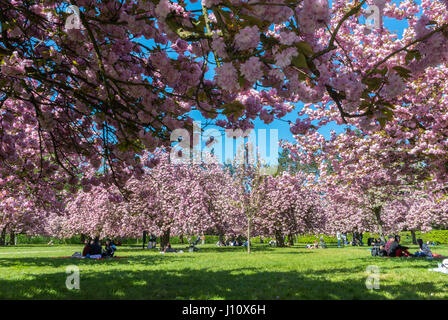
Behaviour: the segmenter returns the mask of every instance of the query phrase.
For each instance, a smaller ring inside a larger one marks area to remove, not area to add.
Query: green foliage
[[[60,239],[51,237],[41,236],[32,236],[21,234],[19,234],[15,236],[17,237],[16,242],[18,244],[46,244],[50,242],[51,240],[55,244],[77,244],[81,243],[81,238],[80,236],[76,236],[66,239]]]
[[[427,241],[438,242],[441,244],[448,244],[448,230],[432,230],[432,231],[425,233],[417,231],[416,234],[416,239],[420,238],[425,242]],[[402,237],[402,241],[406,240],[409,243],[413,242],[412,241],[411,232],[401,232],[400,234]]]
[[[429,241],[438,242],[441,244],[448,244],[448,230],[433,230],[433,231],[425,233],[417,231],[416,234],[416,239],[421,238],[424,242]],[[298,237],[298,242],[310,244],[317,240],[322,236],[324,237],[324,241],[328,243],[337,243],[337,239],[336,236],[329,237],[331,236],[321,235],[316,236],[314,235],[304,235]],[[402,244],[412,244],[412,236],[410,231],[404,231],[399,233],[401,240]],[[379,234],[363,233],[363,243],[366,245],[368,238],[377,238],[381,236]],[[347,234],[347,239],[350,243],[353,237],[353,234]]]
[[[52,240],[54,244],[81,244],[81,236],[79,235],[66,239],[62,239],[40,236],[31,236],[20,234],[17,237],[17,244],[47,244]],[[424,233],[417,231],[416,234],[416,238],[422,238],[423,242],[430,241],[438,242],[442,244],[448,244],[448,230],[434,230],[430,232]],[[301,235],[297,237],[294,237],[294,243],[307,244],[312,244],[315,240],[319,240],[322,235],[325,242],[331,244],[336,244],[337,240],[336,236],[330,236],[322,234],[317,235]],[[142,237],[138,238],[125,238],[117,239],[124,245],[132,245],[130,246],[142,245]],[[403,244],[408,244],[412,243],[411,231],[404,231],[399,233]],[[219,236],[213,235],[205,235],[205,243],[214,245],[219,241]],[[184,236],[183,244],[187,245],[196,239],[197,235],[192,236]],[[369,237],[378,238],[378,234],[363,233],[363,243],[366,244]],[[182,244],[180,237],[176,236],[170,238],[170,243],[175,245]],[[250,241],[254,244],[260,244],[260,237],[255,237]],[[267,243],[271,240],[275,240],[275,238],[269,237],[263,237],[263,243]],[[354,234],[347,234],[348,241],[352,240]],[[285,237],[285,244],[288,240],[288,237]],[[159,244],[160,239],[156,240]]]
[[[292,174],[299,172],[312,173],[317,173],[318,168],[316,163],[315,165],[315,163],[309,165],[307,164],[305,165],[300,163],[300,162],[290,158],[290,151],[286,149],[281,149],[283,150],[279,153],[278,166],[278,174],[282,174],[281,173],[286,171]]]

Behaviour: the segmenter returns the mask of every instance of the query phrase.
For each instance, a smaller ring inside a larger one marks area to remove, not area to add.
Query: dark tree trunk
[[[291,233],[289,234],[288,235],[288,244],[289,246],[293,246],[294,244],[294,237]]]
[[[10,245],[14,245],[16,244],[15,237],[15,233],[16,232],[12,231],[10,233],[10,239],[9,243]]]
[[[382,208],[381,206],[373,209],[380,236],[383,241],[386,242],[386,241],[382,225],[381,216],[381,212]]]
[[[86,240],[86,238],[85,234],[81,234],[80,236],[80,240],[81,244],[84,244]]]
[[[143,241],[142,245],[142,249],[145,249],[145,247],[147,236],[148,231],[147,233],[147,231],[143,231],[143,238],[142,236],[143,240],[142,238]]]
[[[162,236],[160,238],[160,246],[161,250],[164,250],[168,244],[170,239],[170,229],[168,229],[168,230],[164,232]]]
[[[263,238],[264,237],[260,236],[260,243],[263,244],[264,243]]]
[[[285,247],[284,238],[283,234],[279,231],[275,231],[276,243],[277,247]]]
[[[417,243],[416,234],[414,230],[411,230],[412,242],[415,246]]]
[[[184,244],[184,239],[183,235],[180,235],[179,240],[180,238],[180,243],[183,244]]]
[[[1,246],[5,246],[6,244],[6,226],[2,231],[0,237],[0,244]]]
[[[219,234],[219,241],[220,243],[224,243],[224,235],[223,234]]]

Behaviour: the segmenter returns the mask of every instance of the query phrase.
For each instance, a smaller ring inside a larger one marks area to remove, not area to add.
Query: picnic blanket
[[[430,269],[427,270],[435,272],[440,272],[446,274],[448,274],[448,259],[444,259],[442,263],[438,263],[438,268]]]

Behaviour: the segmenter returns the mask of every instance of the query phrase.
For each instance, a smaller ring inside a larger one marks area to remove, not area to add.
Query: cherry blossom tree
[[[238,201],[238,195],[233,187],[232,181],[233,177],[215,160],[198,164],[172,163],[169,153],[158,151],[153,154],[146,154],[143,160],[145,167],[143,176],[138,179],[132,177],[125,185],[125,198],[116,186],[112,185],[108,188],[98,185],[87,191],[80,191],[68,199],[65,214],[60,216],[52,215],[49,221],[49,227],[56,236],[67,237],[77,234],[84,234],[91,237],[138,237],[143,231],[147,231],[161,238],[161,247],[165,247],[169,241],[170,236],[203,234],[207,231],[221,235],[236,235],[241,233],[240,221],[243,216],[234,204]]]
[[[254,224],[258,234],[266,236],[274,236],[277,242],[277,246],[284,246],[284,236],[287,235],[291,246],[293,243],[293,236],[298,234],[317,233],[324,231],[326,220],[322,204],[322,197],[307,186],[307,177],[303,174],[298,173],[294,175],[285,172],[275,177],[269,176],[257,188],[253,190],[253,194],[258,194],[261,200],[259,203],[258,212],[254,219]]]
[[[70,0],[70,10],[63,1],[49,0],[42,1],[0,0],[0,19],[2,23],[0,53],[2,57],[0,81],[1,123],[2,146],[0,154],[4,176],[19,174],[25,165],[43,174],[55,165],[63,169],[62,180],[76,185],[84,173],[83,167],[86,162],[103,171],[101,182],[122,185],[135,174],[140,177],[143,166],[140,155],[161,146],[168,146],[171,130],[178,128],[192,129],[191,111],[197,110],[221,127],[249,129],[257,117],[268,123],[292,111],[296,102],[313,103],[333,101],[338,122],[351,122],[377,131],[376,121],[382,125],[400,111],[393,107],[407,105],[402,92],[412,89],[423,76],[447,60],[447,0],[402,1],[399,6],[388,1],[332,1],[331,9],[327,0],[270,1],[208,0],[198,4],[181,0],[113,1]],[[385,28],[366,32],[368,26],[358,23],[367,5],[380,2],[385,16],[408,20],[410,26],[400,40]],[[291,128],[297,134],[310,126],[299,117]],[[402,123],[401,133],[412,127],[412,123]],[[429,97],[423,91],[416,95],[422,99]],[[22,139],[32,133],[32,138]]]

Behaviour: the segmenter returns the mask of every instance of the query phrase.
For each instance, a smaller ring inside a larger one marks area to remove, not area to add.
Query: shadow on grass
[[[433,282],[421,282],[414,284],[390,284],[382,282],[380,290],[367,290],[365,284],[366,277],[362,276],[357,278],[332,280],[337,273],[348,273],[361,271],[348,268],[323,270],[308,272],[279,272],[263,271],[253,268],[244,268],[225,271],[217,271],[202,269],[179,268],[174,270],[141,271],[105,270],[94,272],[81,270],[80,279],[80,290],[68,290],[65,285],[67,274],[63,272],[34,275],[24,279],[0,280],[0,298],[25,299],[237,299],[384,299],[386,293],[397,299],[422,299],[418,292],[423,292],[427,295],[441,289],[435,287]],[[54,262],[43,258],[36,258],[44,261],[29,260],[29,264],[46,265]],[[162,259],[158,257],[152,257],[154,263],[160,263]],[[60,261],[59,266],[64,266],[66,261]],[[110,261],[114,263],[123,263],[120,261]]]
[[[387,269],[395,269],[398,267],[406,267],[414,269],[423,269],[436,268],[438,263],[442,262],[445,258],[435,258],[431,260],[427,260],[426,258],[416,257],[411,258],[403,257],[375,257],[370,256],[366,257],[358,257],[348,259],[355,261],[359,264],[369,265],[377,265],[383,267]]]
[[[297,250],[298,249],[305,249],[301,247],[285,247],[283,248],[271,247],[267,245],[258,245],[251,248],[251,252],[265,252],[277,254],[293,254],[310,253],[311,250],[306,252]],[[200,245],[196,247],[200,250],[198,253],[211,253],[234,252],[238,252],[242,253],[247,252],[247,247],[235,247],[231,246],[219,247],[207,246],[203,247]],[[120,247],[116,254],[121,253],[119,254],[134,252],[132,253],[145,252],[159,252],[161,248],[157,247],[156,249],[129,248],[122,248]],[[175,245],[172,247],[178,250],[183,250],[184,252],[188,252],[189,246]]]
[[[75,264],[79,266],[88,265],[108,265],[112,266],[140,264],[147,264],[155,265],[167,262],[167,261],[174,262],[179,261],[182,259],[190,258],[192,257],[187,255],[183,256],[179,256],[176,254],[161,254],[159,255],[140,255],[142,256],[135,255],[127,257],[108,259],[83,259],[59,257],[24,257],[4,258],[0,258],[0,268],[5,267],[11,267],[18,266],[31,267],[35,266],[40,267],[52,267],[57,268]]]

